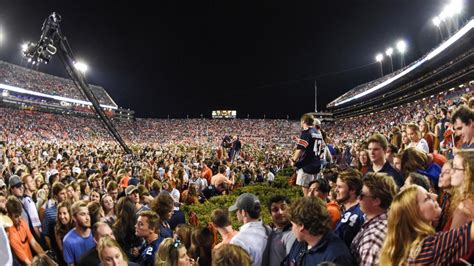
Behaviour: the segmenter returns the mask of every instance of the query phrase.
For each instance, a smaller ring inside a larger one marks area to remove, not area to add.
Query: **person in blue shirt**
[[[360,194],[363,186],[362,179],[362,174],[356,170],[347,170],[339,174],[336,184],[336,199],[342,206],[342,212],[340,220],[337,222],[335,230],[336,235],[346,243],[347,247],[350,247],[353,239],[357,234],[359,232],[364,221],[364,215],[360,208],[358,197]]]
[[[155,255],[158,250],[160,245],[164,238],[160,237],[158,232],[160,227],[159,218],[157,214],[153,211],[144,211],[140,213],[135,226],[135,232],[136,236],[144,239],[145,243],[141,249],[140,256],[138,261],[140,265],[151,266],[155,265]]]
[[[400,172],[393,168],[390,163],[386,158],[386,153],[389,145],[387,140],[385,136],[381,134],[376,133],[369,138],[367,142],[368,142],[368,149],[369,157],[372,163],[367,172],[385,173],[393,178],[395,182],[400,189],[404,184],[404,179]]]
[[[317,265],[323,262],[332,262],[338,265],[355,265],[354,260],[348,248],[343,241],[336,236],[332,231],[332,227],[331,220],[327,211],[325,203],[319,198],[304,197],[298,199],[286,210],[286,214],[292,225],[292,231],[297,240],[293,245],[289,253],[280,264],[283,266],[302,266]]]
[[[173,238],[173,232],[170,226],[169,221],[173,216],[174,206],[175,202],[168,192],[161,192],[154,200],[152,204],[152,210],[156,212],[159,217],[159,235],[164,239],[169,237]]]
[[[68,232],[64,238],[63,243],[63,255],[65,262],[69,265],[74,265],[78,263],[81,256],[91,248],[95,247],[94,239],[90,228],[91,226],[90,221],[91,221],[88,208],[86,202],[82,201],[78,201],[72,205],[71,209],[72,217],[74,221],[76,226]]]

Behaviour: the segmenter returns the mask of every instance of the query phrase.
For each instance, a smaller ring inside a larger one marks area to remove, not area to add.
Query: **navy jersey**
[[[360,205],[356,204],[344,212],[341,216],[340,220],[337,222],[335,230],[336,235],[338,235],[340,239],[344,241],[349,248],[352,242],[352,241],[357,234],[360,230],[365,220],[363,212],[360,209]]]
[[[301,150],[302,154],[299,159],[295,164],[295,166],[298,170],[302,168],[304,172],[311,174],[315,174],[319,172],[320,166],[320,156],[324,153],[325,149],[325,144],[323,140],[321,132],[314,128],[309,128],[302,131],[297,144],[297,149]]]
[[[146,244],[142,249],[142,251],[140,255],[139,262],[140,265],[153,266],[155,265],[155,255],[158,250],[160,245],[164,238],[160,237],[158,237],[158,238],[149,244]]]

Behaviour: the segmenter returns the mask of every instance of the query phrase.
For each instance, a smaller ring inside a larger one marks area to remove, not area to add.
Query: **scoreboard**
[[[212,118],[215,119],[232,119],[236,118],[237,113],[236,110],[216,110],[212,111]]]

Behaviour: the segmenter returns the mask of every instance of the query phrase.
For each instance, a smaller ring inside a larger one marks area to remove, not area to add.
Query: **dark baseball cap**
[[[257,196],[251,193],[244,193],[239,196],[234,204],[230,206],[228,210],[231,212],[233,212],[237,210],[254,211],[256,208],[256,206],[260,206],[260,202]]]
[[[11,188],[17,186],[18,184],[22,184],[20,177],[17,175],[12,175],[9,179],[9,187]]]

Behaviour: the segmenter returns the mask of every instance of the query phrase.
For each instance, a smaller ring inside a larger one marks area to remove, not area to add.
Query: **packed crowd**
[[[204,119],[113,121],[126,142],[133,143],[134,156],[125,155],[96,119],[0,108],[1,125],[0,178],[0,264],[5,265],[183,265],[400,265],[472,263],[474,176],[474,100],[465,87],[370,116],[340,121],[335,124],[323,124],[306,113],[299,124],[285,120],[212,120]],[[254,183],[271,185],[278,173],[292,166],[297,170],[290,181],[302,187],[302,196],[292,200],[284,195],[275,195],[264,207],[256,195],[249,193],[240,194],[232,206],[213,210],[208,227],[204,227],[191,215],[184,215],[183,206],[201,204],[213,197],[232,193],[236,188]],[[261,219],[262,208],[268,208],[273,223],[265,225]],[[238,230],[232,227],[233,212],[242,225]]]
[[[2,215],[0,219],[8,234],[15,262],[23,264],[33,264],[33,254],[37,254],[36,263],[43,263],[51,257],[60,264],[96,265],[100,262],[109,265],[96,250],[101,246],[100,236],[113,236],[107,244],[125,252],[126,257],[143,265],[154,265],[158,246],[181,245],[174,240],[170,242],[166,239],[180,228],[190,234],[190,227],[185,225],[184,216],[179,207],[183,204],[199,204],[214,196],[229,193],[233,188],[255,182],[272,181],[278,171],[288,165],[289,154],[285,146],[270,142],[280,138],[271,134],[280,134],[282,129],[290,127],[292,123],[274,120],[260,121],[225,121],[215,122],[203,120],[182,121],[180,130],[197,127],[196,135],[205,128],[207,142],[170,140],[166,145],[142,143],[134,147],[135,157],[124,156],[119,146],[105,138],[106,134],[96,120],[39,113],[34,113],[2,108],[2,146],[1,151],[0,208]],[[227,135],[215,145],[211,145],[217,134],[224,134],[216,129],[224,123],[228,129],[238,131],[242,137]],[[200,265],[206,265],[205,257],[199,255],[200,246],[194,245],[195,255],[201,258]],[[179,125],[178,121],[170,120],[167,125],[172,134],[179,134],[170,127]],[[144,131],[144,137],[159,137],[156,133]],[[164,266],[171,261],[168,253],[163,259]],[[272,131],[265,127],[281,125],[281,128]],[[152,232],[150,241],[144,240],[144,235]],[[131,129],[130,121],[119,125]],[[151,127],[159,125],[157,120],[151,122]],[[49,256],[41,256],[47,249]],[[230,250],[242,251],[233,246]],[[185,245],[191,251],[190,242]],[[18,216],[11,213],[19,210]],[[184,255],[187,264],[191,261]],[[145,229],[141,229],[143,218]],[[201,228],[203,234],[210,233]],[[142,125],[143,130],[150,125]],[[13,239],[17,234],[21,238]],[[84,253],[93,247],[93,251]],[[84,261],[79,258],[84,254]],[[87,124],[90,128],[85,130]]]
[[[330,141],[342,147],[349,142],[351,146],[357,140],[362,140],[367,138],[377,131],[387,136],[391,136],[395,132],[403,133],[399,128],[411,122],[419,123],[423,121],[430,125],[423,130],[429,130],[428,134],[435,134],[440,142],[444,140],[444,134],[449,126],[447,118],[460,103],[464,94],[472,93],[473,87],[467,84],[453,90],[421,99],[404,105],[395,107],[366,115],[338,120],[334,123],[326,125],[326,127]],[[402,143],[398,141],[394,143],[397,147],[401,147]]]
[[[85,100],[85,98],[77,88],[72,80],[62,78],[25,68],[11,64],[6,62],[0,61],[0,82],[7,85],[16,86],[24,89],[51,95],[60,96],[80,100]],[[107,93],[102,87],[95,86],[91,86],[91,89],[98,99],[101,104],[105,104],[113,106],[117,106],[116,105]]]
[[[273,120],[269,119],[263,120],[244,120],[240,119],[228,120],[200,119],[139,119],[135,120],[113,120],[114,125],[125,140],[133,143],[162,144],[179,145],[177,144],[202,145],[218,144],[224,135],[238,135],[244,143],[255,146],[277,145],[283,147],[289,147],[291,143],[291,136],[298,133],[298,125],[294,121],[284,120]],[[100,120],[91,118],[29,111],[30,110],[19,110],[8,108],[0,108],[0,116],[4,120],[0,127],[3,139],[24,144],[31,141],[52,141],[57,142],[70,141],[74,142],[89,141],[109,141],[113,140],[102,124]]]

